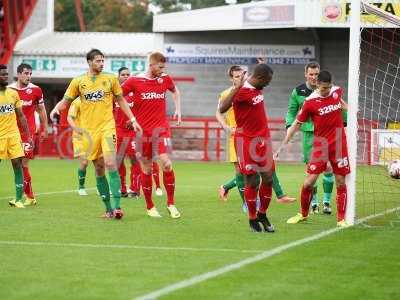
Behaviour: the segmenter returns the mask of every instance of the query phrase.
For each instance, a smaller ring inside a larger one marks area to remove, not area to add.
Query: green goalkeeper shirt
[[[285,120],[286,128],[290,127],[296,118],[299,111],[303,105],[305,99],[312,94],[313,90],[307,87],[308,86],[304,83],[294,89],[291,94],[289,98],[288,109]],[[314,132],[314,125],[311,119],[308,120],[301,125],[300,130],[304,132]],[[343,109],[343,115],[344,125],[347,126],[347,111]]]

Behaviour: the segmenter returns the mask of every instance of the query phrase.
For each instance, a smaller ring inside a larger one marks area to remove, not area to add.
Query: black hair
[[[258,64],[255,68],[253,72],[253,76],[258,77],[264,77],[271,76],[273,75],[273,71],[271,67],[270,67],[266,64]]]
[[[87,61],[94,61],[92,60],[96,57],[94,56],[101,55],[103,58],[104,56],[104,55],[100,50],[96,49],[92,49],[87,53],[86,57]]]
[[[325,70],[324,70],[320,71],[320,72],[318,76],[318,81],[321,82],[328,83],[332,83],[332,76],[330,72]]]
[[[127,70],[129,71],[130,70],[126,67],[122,67],[118,69],[118,75],[120,75],[122,71]]]
[[[3,64],[0,64],[0,70],[5,69],[7,69],[7,66]]]

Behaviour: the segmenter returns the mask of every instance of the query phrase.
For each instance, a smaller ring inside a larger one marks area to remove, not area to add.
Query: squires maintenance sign
[[[261,57],[266,59],[269,64],[304,64],[315,58],[315,47],[311,45],[256,45],[222,44],[166,44],[164,51],[167,57],[169,63],[184,64],[251,64],[256,63],[256,58]]]

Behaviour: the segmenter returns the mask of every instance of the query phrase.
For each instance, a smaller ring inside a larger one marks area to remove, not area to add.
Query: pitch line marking
[[[175,291],[189,287],[216,277],[239,269],[243,267],[282,253],[292,248],[303,245],[310,242],[318,240],[342,230],[347,229],[336,227],[302,239],[285,244],[263,252],[255,256],[239,261],[239,262],[227,265],[215,270],[191,277],[191,278],[169,285],[144,295],[134,298],[136,300],[145,300],[156,299],[160,297],[171,293]],[[357,225],[378,217],[398,211],[400,211],[400,206],[392,209],[386,210],[380,213],[365,217],[357,221],[355,225]]]
[[[248,253],[261,253],[261,250],[248,250],[244,249],[242,250],[238,249],[220,248],[205,248],[183,247],[167,247],[159,246],[161,247],[153,246],[143,246],[129,245],[117,244],[113,245],[101,244],[94,244],[72,243],[46,242],[38,241],[20,241],[4,240],[0,240],[0,245],[23,246],[46,246],[65,247],[88,248],[103,248],[126,249],[133,249],[156,250],[181,251],[206,252],[225,252]]]
[[[35,196],[46,195],[60,194],[69,193],[78,192],[78,190],[76,189],[72,190],[55,191],[49,192],[35,193]],[[0,200],[6,200],[15,198],[15,196],[7,196],[3,197],[0,197]],[[86,188],[86,190],[95,190],[97,189],[93,187],[91,188]]]

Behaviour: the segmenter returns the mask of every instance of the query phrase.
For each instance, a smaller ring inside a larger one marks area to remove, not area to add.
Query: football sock
[[[243,174],[239,173],[237,173],[235,179],[238,190],[243,203],[245,202],[244,193],[244,178]]]
[[[312,206],[317,205],[318,205],[318,201],[317,192],[318,191],[317,182],[316,182],[313,188],[312,193],[312,197],[311,204]]]
[[[308,216],[311,199],[312,198],[313,188],[305,188],[303,185],[301,192],[301,212],[303,217],[307,217]]]
[[[124,162],[125,161],[121,161],[120,165],[118,169],[119,174],[121,183],[121,192],[126,193],[126,168]]]
[[[249,219],[253,220],[256,219],[256,214],[257,210],[256,207],[257,189],[250,187],[252,186],[246,185],[244,191],[244,196],[247,204],[248,210]]]
[[[14,178],[16,193],[16,201],[21,201],[23,193],[23,186],[24,188],[23,180],[24,182],[23,176],[23,172],[21,167],[17,168],[13,168],[14,174]]]
[[[233,188],[237,186],[236,177],[233,178],[229,181],[223,185],[223,188],[226,190],[224,191],[228,191]]]
[[[153,162],[152,165],[152,174],[153,178],[156,188],[160,188],[160,184],[159,171],[159,165],[155,162]]]
[[[280,198],[284,196],[284,193],[278,178],[276,172],[274,171],[272,175],[273,183],[273,189],[277,198]]]
[[[30,198],[34,198],[33,191],[32,192],[31,177],[28,167],[22,167],[23,175],[23,185],[24,193]]]
[[[347,204],[347,189],[346,185],[342,185],[342,186],[337,187],[337,194],[336,198],[337,206],[337,220],[340,221],[344,219],[345,217],[346,208]]]
[[[165,188],[167,195],[167,205],[174,205],[174,201],[175,183],[175,178],[174,171],[172,170],[168,171],[163,171],[163,180]]]
[[[112,209],[110,201],[110,194],[108,182],[106,176],[99,176],[101,177],[96,177],[97,188],[107,211],[112,211]]]
[[[79,189],[84,189],[85,187],[85,180],[86,174],[86,170],[87,169],[83,170],[79,168],[78,169],[78,177],[79,185]]]
[[[121,186],[121,182],[120,177],[118,171],[114,170],[115,171],[110,171],[108,172],[110,183],[110,188],[113,200],[114,205],[114,209],[116,209],[120,208],[121,192],[120,193]]]
[[[323,191],[324,189],[323,203],[325,203],[330,204],[332,192],[333,190],[334,181],[334,177],[332,173],[328,174],[324,174],[323,177]]]
[[[264,184],[261,184],[259,188],[259,193],[260,203],[259,212],[265,214],[268,209],[271,200],[272,194],[272,185],[265,186]]]
[[[152,174],[145,174],[143,171],[141,174],[141,183],[142,189],[146,203],[146,206],[148,210],[155,206],[152,200]]]
[[[131,165],[130,170],[130,176],[131,182],[130,189],[134,192],[140,193],[140,188],[141,170],[140,164],[139,162],[135,162],[135,163]]]

